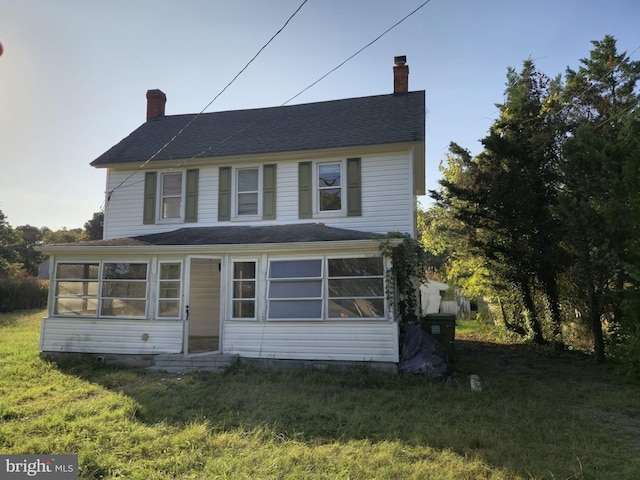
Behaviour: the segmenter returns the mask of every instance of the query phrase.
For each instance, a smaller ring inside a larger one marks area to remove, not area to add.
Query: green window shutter
[[[276,219],[276,164],[272,164],[268,165],[264,165],[263,170],[263,220],[272,220]]]
[[[156,199],[157,177],[157,172],[145,172],[144,192],[143,215],[143,224],[154,224],[155,222]]]
[[[362,197],[361,174],[361,158],[347,158],[347,216],[362,216]]]
[[[313,196],[312,187],[312,162],[300,162],[299,165],[298,179],[299,195],[299,218],[301,219],[312,218],[312,194]]]
[[[198,199],[199,177],[199,169],[190,169],[186,171],[186,184],[185,207],[185,223],[192,223],[197,222],[198,212]]]
[[[229,221],[231,217],[231,167],[219,167],[219,180],[218,203],[218,221]]]

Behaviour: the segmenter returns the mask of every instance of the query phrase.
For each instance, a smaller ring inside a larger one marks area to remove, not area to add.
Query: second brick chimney
[[[158,89],[148,90],[146,94],[147,102],[147,121],[160,117],[164,117],[165,113],[166,95],[162,91]]]
[[[406,56],[395,56],[394,59],[395,65],[393,69],[394,75],[394,94],[408,93],[408,82],[409,68],[406,64]]]

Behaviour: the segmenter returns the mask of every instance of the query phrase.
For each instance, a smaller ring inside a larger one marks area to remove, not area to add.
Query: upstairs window
[[[182,214],[182,173],[163,173],[161,176],[161,219],[174,219],[181,218]]]
[[[332,163],[328,164],[318,164],[317,186],[318,190],[317,204],[319,212],[324,212],[341,211],[343,194],[342,187],[342,167],[341,163]]]
[[[198,210],[199,169],[188,169],[184,171],[159,172],[145,172],[144,181],[143,224],[154,224],[158,222],[175,222],[182,221],[191,223],[197,222]]]
[[[259,197],[260,191],[259,184],[259,168],[254,168],[236,169],[236,214],[238,217],[247,216],[257,216],[259,213]]]

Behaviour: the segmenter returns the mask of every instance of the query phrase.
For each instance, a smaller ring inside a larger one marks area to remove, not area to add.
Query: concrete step
[[[165,354],[155,356],[153,365],[147,368],[150,370],[174,373],[183,373],[203,371],[214,372],[219,372],[223,371],[235,363],[237,359],[237,355],[212,354],[196,356],[188,356],[186,357],[181,354]]]

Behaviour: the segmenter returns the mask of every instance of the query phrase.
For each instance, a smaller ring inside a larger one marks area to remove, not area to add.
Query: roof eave
[[[358,252],[364,249],[378,249],[382,238],[378,239],[334,241],[244,244],[192,245],[149,245],[149,244],[117,246],[57,245],[40,245],[37,250],[46,254],[103,255],[134,255],[176,254],[193,255],[204,254],[213,255],[254,253],[257,251],[275,253],[285,252],[289,253],[293,251],[306,253],[329,252]],[[401,243],[402,239],[390,238],[392,244]]]

